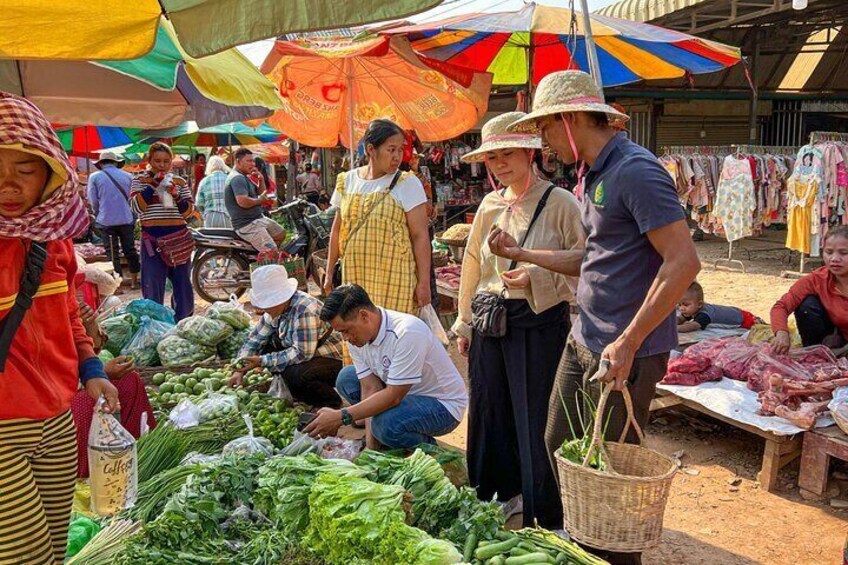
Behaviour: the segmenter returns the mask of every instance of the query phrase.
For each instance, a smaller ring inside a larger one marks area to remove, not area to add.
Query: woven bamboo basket
[[[614,383],[610,383],[603,391],[598,406],[591,447],[582,465],[565,459],[558,450],[555,455],[558,467],[565,528],[573,540],[594,548],[616,552],[641,552],[657,545],[662,534],[664,513],[671,484],[678,467],[672,458],[642,446],[623,443],[629,427],[633,426],[641,440],[645,437],[634,417],[630,394],[625,387],[623,394],[629,417],[618,443],[604,441],[601,426],[603,411]],[[606,465],[604,472],[589,468],[588,463],[596,452]]]

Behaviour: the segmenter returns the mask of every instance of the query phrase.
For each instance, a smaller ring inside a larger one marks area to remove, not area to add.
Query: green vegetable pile
[[[208,318],[222,321],[230,325],[234,330],[238,331],[248,329],[250,325],[251,319],[250,315],[236,301],[230,302],[216,302],[211,305],[206,314]]]
[[[251,330],[249,328],[242,330],[233,332],[230,336],[217,345],[217,350],[218,356],[222,359],[235,359],[238,355],[241,349],[248,338]]]
[[[115,356],[120,355],[122,350],[130,341],[138,330],[139,320],[135,315],[127,313],[111,317],[103,321],[100,326],[107,338],[104,348]]]
[[[176,326],[178,335],[184,339],[203,345],[214,347],[227,338],[233,333],[233,328],[225,322],[201,316],[192,316],[179,321]]]
[[[476,535],[469,537],[463,552],[463,560],[474,565],[482,564],[493,565],[555,565],[560,564],[603,565],[607,562],[590,554],[571,542],[566,541],[551,532],[542,529],[526,528],[515,532],[499,531],[494,540],[477,541]]]
[[[232,390],[226,385],[233,373],[232,369],[228,367],[216,370],[199,367],[188,373],[161,372],[153,375],[152,380],[153,387],[148,387],[147,391],[153,405],[160,408],[174,405],[187,398],[197,401],[204,399],[212,392],[226,392]],[[266,369],[256,368],[244,374],[242,387],[253,389],[260,388],[267,384],[273,378],[271,373]],[[239,395],[240,400],[247,397]]]
[[[188,365],[215,358],[217,352],[215,347],[203,345],[183,338],[177,335],[169,335],[160,342],[157,347],[157,351],[162,365],[166,367],[172,367],[182,365]]]

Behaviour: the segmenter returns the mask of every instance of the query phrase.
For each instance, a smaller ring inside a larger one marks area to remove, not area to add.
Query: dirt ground
[[[672,408],[654,414],[648,430],[647,446],[670,455],[682,451],[683,470],[675,477],[665,517],[665,528],[661,544],[643,556],[645,565],[751,565],[756,564],[785,565],[842,564],[842,548],[848,532],[848,511],[831,508],[826,498],[823,502],[808,502],[800,497],[797,485],[798,461],[781,470],[779,490],[771,494],[760,489],[756,477],[760,467],[764,441],[760,438],[684,408]],[[710,238],[697,244],[704,268],[699,278],[708,301],[744,308],[767,320],[771,306],[791,285],[794,280],[779,277],[782,270],[798,270],[798,255],[790,256],[782,246],[783,232],[769,232],[761,240],[745,241],[734,248],[734,258],[743,259],[748,274],[713,269],[713,260],[727,257],[727,241]],[[450,445],[464,449],[466,444],[466,425],[464,421],[457,431],[441,439]],[[466,362],[452,349],[452,356],[465,375],[467,370]],[[844,497],[848,492],[847,483],[842,485]]]

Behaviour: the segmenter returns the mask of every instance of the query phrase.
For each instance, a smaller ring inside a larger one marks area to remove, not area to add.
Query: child
[[[757,323],[757,318],[752,314],[735,307],[708,304],[704,303],[704,294],[702,286],[694,281],[687,290],[679,304],[678,333],[684,333],[702,330],[706,329],[708,325],[713,324],[749,329]]]

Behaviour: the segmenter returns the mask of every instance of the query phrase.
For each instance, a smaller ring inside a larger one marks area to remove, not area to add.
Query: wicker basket
[[[672,480],[678,468],[672,458],[647,448],[622,442],[631,424],[643,440],[643,434],[634,417],[630,395],[625,387],[623,394],[628,414],[628,422],[618,443],[603,441],[601,426],[603,411],[613,383],[604,388],[599,402],[591,446],[582,466],[562,457],[559,450],[555,453],[559,474],[565,528],[573,540],[590,547],[615,552],[640,552],[657,545],[662,534],[664,513]],[[596,452],[606,465],[606,471],[602,472],[586,466]]]
[[[441,237],[441,233],[437,233],[434,238],[437,242],[447,246],[450,252],[451,257],[455,262],[460,263],[462,262],[464,255],[465,248],[467,245],[467,238],[459,240],[445,239]]]

